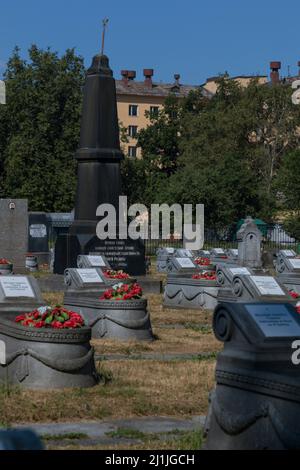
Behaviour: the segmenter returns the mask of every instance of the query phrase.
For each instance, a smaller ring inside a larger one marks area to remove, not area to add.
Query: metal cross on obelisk
[[[102,21],[103,26],[102,37],[101,56],[102,55],[104,54],[105,38],[106,28],[108,24],[109,20],[110,19],[106,18]]]

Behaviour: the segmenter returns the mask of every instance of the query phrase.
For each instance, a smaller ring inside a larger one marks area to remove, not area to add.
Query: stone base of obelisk
[[[116,270],[122,270],[133,276],[142,276],[146,274],[145,251],[145,245],[142,239],[137,240],[125,239],[127,240],[113,239],[101,240],[95,235],[96,231],[96,223],[93,221],[85,221],[81,224],[76,220],[71,227],[69,234],[62,234],[58,236],[55,246],[54,274],[63,274],[66,268],[77,268],[77,259],[78,255],[83,255],[96,254],[105,255],[112,268]]]

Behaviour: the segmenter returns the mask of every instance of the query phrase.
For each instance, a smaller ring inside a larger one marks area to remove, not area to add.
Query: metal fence
[[[291,248],[300,253],[300,242],[289,236],[286,232],[281,224],[274,223],[263,226],[261,230],[263,235],[263,240],[264,246],[268,249],[272,249],[277,250],[287,248]],[[229,248],[237,248],[236,231],[236,226],[229,226],[228,228],[221,230],[206,228],[204,235],[204,249],[209,249],[214,247]],[[155,255],[157,248],[164,247],[172,247],[177,248],[183,245],[183,239],[173,239],[172,237],[167,239],[153,240],[149,238],[145,240],[146,254],[149,256]]]
[[[263,236],[263,241],[266,248],[277,250],[285,248],[291,248],[300,253],[300,240],[296,240],[288,235],[281,224],[272,223],[274,224],[263,225],[261,229]],[[230,248],[237,248],[236,231],[236,223],[222,230],[206,227],[204,235],[204,248],[207,249],[215,247]],[[51,214],[50,231],[50,243],[53,248],[56,238],[59,233],[67,233],[72,222],[73,218],[71,214]],[[158,248],[163,247],[171,247],[178,248],[183,246],[183,239],[173,237],[157,239],[150,239],[151,227],[149,227],[149,236],[145,241],[146,255],[150,256],[155,255]]]

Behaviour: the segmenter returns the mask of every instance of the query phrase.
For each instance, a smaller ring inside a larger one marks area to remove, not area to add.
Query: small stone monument
[[[24,199],[0,199],[0,258],[6,258],[14,265],[14,272],[25,273],[25,260],[28,249],[28,201]]]
[[[167,273],[170,274],[177,275],[181,277],[185,275],[190,276],[199,272],[199,268],[198,267],[190,257],[176,257],[174,256],[167,261]]]
[[[0,276],[0,317],[2,313],[19,312],[19,314],[29,312],[41,306],[45,305],[36,279],[30,276],[21,276],[18,275],[14,276]]]
[[[281,250],[278,255],[275,263],[275,267],[278,274],[277,275],[278,280],[290,291],[292,291],[300,296],[300,258],[296,257],[296,253],[292,250]]]
[[[94,268],[107,269],[111,269],[111,267],[108,261],[104,255],[100,256],[100,255],[89,254],[91,255],[79,255],[77,259],[77,264],[78,268]]]
[[[278,282],[274,277],[268,276],[260,276],[244,273],[246,274],[242,274],[235,275],[232,279],[231,286],[227,289],[220,289],[219,293],[218,300],[222,302],[237,302],[252,301],[263,302],[267,301],[278,302],[293,302],[292,298],[285,287]]]
[[[262,269],[261,252],[262,234],[252,218],[248,216],[241,227],[237,233],[238,247],[238,263],[239,265],[256,269]]]
[[[210,405],[205,426],[206,439],[204,449],[211,450],[300,450],[300,386],[299,365],[293,360],[293,356],[298,357],[297,350],[300,339],[300,317],[293,305],[282,303],[275,304],[271,302],[246,302],[235,304],[219,304],[214,311],[213,326],[215,337],[225,345],[222,351],[218,356],[215,375],[216,387],[210,398]]]
[[[28,251],[36,256],[39,264],[50,264],[49,243],[49,220],[45,212],[29,212],[29,219],[28,242]]]
[[[175,249],[171,247],[165,247],[163,248],[158,248],[157,253],[156,251],[157,259],[156,265],[157,271],[158,272],[167,272],[167,264],[169,260],[173,257],[175,253]]]

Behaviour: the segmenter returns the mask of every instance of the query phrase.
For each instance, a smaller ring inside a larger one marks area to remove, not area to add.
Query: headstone
[[[65,281],[67,288],[64,297],[64,306],[79,313],[84,317],[86,325],[92,327],[92,337],[97,339],[108,338],[127,340],[153,340],[150,318],[147,308],[147,300],[143,298],[142,299],[122,300],[101,300],[103,292],[113,285],[122,284],[124,282],[116,280],[109,286],[105,284],[105,280],[102,272],[100,268],[91,268],[89,269],[68,269],[65,273]]]
[[[156,265],[157,271],[158,272],[167,272],[167,264],[170,258],[172,258],[175,253],[175,249],[171,247],[165,247],[163,248],[158,248],[157,253],[156,251],[157,259]]]
[[[14,272],[25,272],[25,260],[28,249],[28,201],[21,199],[0,199],[0,258],[7,258],[14,266]]]
[[[278,274],[277,275],[278,280],[289,290],[299,295],[300,299],[300,258],[295,257],[296,253],[292,250],[281,250],[279,253],[275,262],[275,267]]]
[[[96,255],[105,256],[112,269],[117,270],[122,270],[131,275],[145,275],[146,271],[145,250],[144,242],[140,239],[136,240],[106,240],[102,241],[95,237],[92,241],[92,243],[86,245],[87,251]]]
[[[0,317],[2,312],[19,312],[20,314],[32,311],[32,310],[45,304],[42,297],[41,292],[36,279],[30,276],[22,276],[17,275],[13,276],[0,276]]]
[[[74,221],[71,226],[69,234],[59,236],[56,242],[54,272],[60,274],[67,268],[76,268],[78,255],[86,255],[92,252],[105,256],[113,269],[121,269],[132,275],[146,275],[145,248],[143,240],[123,240],[119,237],[120,227],[116,225],[116,237],[109,233],[109,239],[101,240],[96,235],[97,226],[101,219],[97,215],[98,208],[103,204],[110,204],[115,209],[118,220],[119,214],[119,198],[122,193],[121,188],[121,180],[120,163],[124,157],[120,149],[120,145],[115,81],[109,65],[109,58],[104,55],[96,55],[87,73],[84,87],[83,108],[81,126],[80,145],[76,153],[78,182],[77,186]]]
[[[193,258],[194,256],[193,252],[191,250],[185,249],[176,249],[174,256],[178,258]]]
[[[235,266],[227,265],[217,265],[216,270],[217,281],[217,285],[220,287],[230,288],[232,285],[233,280],[235,276],[253,275],[253,273],[250,269],[250,268]]]
[[[36,256],[38,260],[38,264],[49,264],[50,260],[49,251],[49,220],[47,217],[46,213],[38,212],[30,212],[29,215],[28,242],[28,251]]]
[[[219,290],[219,301],[242,302],[251,300],[259,302],[265,301],[282,302],[292,302],[293,300],[284,286],[278,283],[278,282],[274,277],[268,276],[260,276],[244,274],[233,276],[230,289]]]
[[[178,276],[186,275],[189,276],[193,274],[195,274],[199,272],[199,270],[197,266],[193,261],[191,258],[186,257],[180,258],[173,257],[168,260],[167,265],[167,272],[170,274]]]
[[[213,310],[217,304],[218,288],[215,280],[193,279],[192,276],[184,277],[169,275],[165,286],[163,300],[163,305],[168,308],[185,309],[197,309],[201,308],[207,310]]]
[[[64,303],[71,298],[81,299],[81,298],[89,296],[96,297],[100,297],[102,292],[106,290],[107,287],[105,281],[104,276],[100,268],[81,268],[79,269],[71,268],[66,270],[64,276],[66,288],[65,295]]]
[[[229,260],[234,262],[238,260],[238,249],[234,249],[230,248],[232,249],[228,249],[226,252],[227,255]]]
[[[212,393],[205,428],[205,450],[300,450],[300,418],[300,387],[299,364],[294,359],[295,348],[300,344],[300,317],[292,304],[266,302],[220,303],[215,310],[213,320],[213,327],[216,338],[224,344],[224,350],[218,355],[215,374],[216,388]]]
[[[237,233],[238,247],[238,263],[239,265],[258,269],[262,267],[261,254],[261,250],[262,234],[252,218],[248,216],[245,221]]]
[[[107,269],[111,269],[111,267],[105,256],[95,255],[89,254],[91,255],[79,255],[78,257],[77,264],[78,268],[94,268]]]
[[[201,257],[206,258],[210,258],[211,256],[211,252],[208,250],[199,250],[198,252],[198,256]]]

